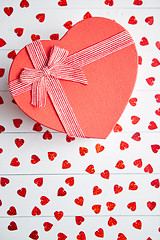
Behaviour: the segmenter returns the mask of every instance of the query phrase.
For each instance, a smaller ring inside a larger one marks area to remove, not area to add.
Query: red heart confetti
[[[149,124],[148,129],[150,130],[154,130],[158,128],[155,122],[153,121],[152,120]]]
[[[84,217],[80,216],[76,216],[75,219],[77,225],[81,225],[85,220]]]
[[[133,164],[139,168],[143,167],[142,166],[142,159],[138,159],[134,161]]]
[[[138,98],[131,98],[129,101],[130,105],[132,106],[136,106],[138,100],[136,99]]]
[[[0,200],[0,206],[2,206],[2,200]]]
[[[111,6],[115,5],[114,4],[114,1],[112,0],[105,0],[105,4]]]
[[[140,45],[143,46],[149,45],[149,43],[146,37],[142,37],[141,42],[140,40]]]
[[[157,41],[155,44],[158,50],[160,50],[160,41]]]
[[[141,0],[134,0],[133,4],[139,6],[143,4],[143,1]]]
[[[75,137],[71,137],[67,135],[66,136],[66,141],[69,143],[75,140]]]
[[[80,206],[83,206],[84,200],[84,199],[81,195],[80,197],[75,199],[75,203]]]
[[[0,68],[0,78],[4,76],[5,70],[4,68]]]
[[[128,23],[133,25],[137,24],[137,21],[135,16],[131,16],[129,19]]]
[[[2,150],[4,149],[0,148],[0,154],[4,151]]]
[[[137,116],[131,116],[132,124],[135,125],[140,121],[140,118]]]
[[[130,209],[131,211],[135,211],[136,209],[136,202],[131,202],[127,205],[128,209]]]
[[[45,205],[51,200],[45,196],[41,196],[40,200],[42,201],[40,202],[42,206],[43,205],[44,206]]]
[[[123,128],[122,130],[122,127],[118,124],[117,123],[113,129],[114,132],[122,132]]]
[[[22,28],[15,28],[14,31],[16,33],[18,37],[21,37],[24,31],[24,29]]]
[[[63,187],[60,187],[58,190],[57,196],[65,196],[67,193],[64,189]]]
[[[57,236],[58,236],[58,240],[64,240],[68,237],[63,233],[58,233]]]
[[[101,228],[100,228],[95,232],[95,236],[100,238],[104,238],[104,230]]]
[[[7,212],[7,214],[11,216],[16,215],[17,215],[16,208],[13,206],[11,206]]]
[[[52,161],[56,158],[54,157],[57,157],[57,153],[55,152],[48,152],[48,157],[50,161]]]
[[[67,6],[67,1],[65,0],[60,0],[58,3],[59,6]]]
[[[111,211],[115,208],[116,204],[112,202],[107,202],[106,204],[108,211]]]
[[[140,133],[138,132],[136,132],[131,138],[136,141],[140,141],[141,140]]]
[[[39,215],[41,215],[41,210],[37,207],[35,206],[32,211],[32,215],[34,216]]]
[[[50,37],[51,40],[59,40],[59,34],[51,34]]]
[[[4,187],[11,182],[10,181],[8,178],[3,177],[2,176],[0,180],[0,184],[3,188]]]
[[[3,98],[0,96],[0,105],[4,104]]]
[[[9,16],[13,13],[13,7],[5,7],[4,10],[5,14]]]
[[[94,166],[92,164],[88,166],[85,171],[91,174],[94,174],[95,172]]]
[[[31,40],[34,41],[41,39],[40,38],[40,36],[35,34],[32,34],[31,36]]]
[[[24,139],[22,139],[16,138],[15,141],[16,146],[19,148],[22,146],[23,146],[24,142]]]
[[[19,158],[14,157],[16,158],[13,158],[10,164],[11,166],[18,167],[20,164],[19,160],[17,159]]]
[[[142,57],[140,56],[138,56],[138,64],[141,65],[142,65]]]
[[[70,186],[73,186],[74,184],[74,177],[70,177],[66,179],[65,182],[67,184]]]
[[[153,187],[158,188],[160,187],[160,183],[159,179],[156,179],[151,182],[151,186],[155,186]]]
[[[117,220],[115,218],[111,217],[110,217],[108,221],[108,226],[111,226],[109,227],[116,225],[117,225]]]
[[[67,30],[68,28],[68,30],[72,28],[72,21],[68,21],[63,25]]]
[[[52,134],[47,130],[43,135],[43,139],[46,140],[51,140],[52,138]]]
[[[156,110],[155,113],[156,115],[160,116],[160,108]]]
[[[117,194],[123,191],[123,187],[118,185],[117,183],[115,186],[114,184],[114,190],[115,194]]]
[[[107,179],[109,179],[110,174],[108,170],[103,170],[105,171],[101,173],[101,177]]]
[[[13,221],[11,222],[10,223],[8,227],[8,230],[13,231],[18,230],[17,224]]]
[[[40,13],[36,15],[36,19],[40,20],[38,21],[40,22],[44,22],[45,18],[45,14],[44,13]]]
[[[119,169],[124,169],[125,167],[124,162],[121,160],[119,160],[116,165],[115,167]]]
[[[96,149],[97,154],[98,153],[102,152],[105,148],[103,145],[98,144],[97,143],[95,147]]]
[[[79,147],[79,152],[81,156],[85,156],[86,153],[88,153],[88,149],[84,147]]]
[[[153,57],[151,65],[152,67],[156,67],[160,65],[160,63],[158,59],[154,58]]]
[[[71,163],[70,163],[66,160],[65,159],[62,163],[62,169],[67,169],[71,167]]]
[[[100,213],[101,209],[101,205],[94,205],[93,204],[92,209],[95,213],[96,214]]]
[[[157,153],[159,151],[160,147],[158,144],[153,144],[155,145],[151,145],[151,148],[154,153]]]
[[[14,49],[13,51],[9,52],[7,56],[9,58],[13,60],[16,56],[16,53]]]
[[[121,141],[120,145],[120,149],[123,150],[127,149],[129,147],[128,143],[127,143],[123,141]]]
[[[41,187],[43,184],[43,178],[36,178],[34,181],[35,185],[36,183],[38,187]]]
[[[13,123],[16,128],[19,128],[23,122],[21,119],[13,119]]]
[[[108,170],[103,170],[105,171],[101,173],[101,177],[107,179],[109,179],[110,174]]]
[[[54,214],[55,218],[59,221],[61,220],[64,214],[63,211],[55,211]]]
[[[98,195],[102,193],[102,188],[101,190],[98,186],[94,186],[93,189],[93,195]]]
[[[18,190],[17,189],[17,194],[22,197],[25,197],[26,195],[26,188],[22,188]]]
[[[147,85],[153,86],[155,81],[155,78],[154,77],[150,77],[146,79],[146,82],[149,84]]]
[[[147,172],[151,174],[152,172],[153,174],[153,169],[151,165],[149,164],[144,168],[144,172],[146,172],[147,174]]]
[[[126,236],[122,233],[119,233],[118,236],[117,240],[127,240]]]
[[[1,125],[0,126],[0,133],[4,132],[5,131],[5,127]]]
[[[147,202],[147,206],[152,212],[156,206],[156,202],[152,201],[154,202],[149,201]]]
[[[46,232],[50,231],[53,226],[53,224],[49,222],[45,222],[43,223],[44,229]]]
[[[40,160],[40,158],[36,155],[32,155],[31,158],[31,164],[35,164],[39,162]]]
[[[6,45],[6,43],[4,39],[0,38],[0,47],[2,47]]]
[[[83,19],[91,18],[92,16],[90,12],[86,12],[86,13],[83,17]]]
[[[26,0],[22,0],[20,3],[20,7],[22,8],[27,7],[25,8],[29,7],[29,2]]]
[[[35,230],[31,232],[29,236],[31,239],[39,239],[38,232],[39,231]]]
[[[133,223],[133,227],[137,229],[141,230],[142,226],[142,222],[139,220],[137,220],[137,221]]]
[[[154,17],[152,16],[150,16],[146,18],[145,21],[147,23],[150,25],[152,25],[154,22]]]
[[[134,191],[138,189],[138,187],[134,181],[132,181],[129,185],[129,190],[133,190]]]
[[[33,131],[37,131],[38,132],[42,131],[42,127],[39,123],[35,123],[33,127]]]
[[[80,234],[77,235],[77,240],[86,240],[86,236],[84,232],[82,231],[78,233]]]

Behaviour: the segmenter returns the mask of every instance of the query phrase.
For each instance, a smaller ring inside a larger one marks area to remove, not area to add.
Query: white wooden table
[[[160,152],[157,148],[160,144],[160,89],[159,66],[151,66],[153,58],[160,61],[160,0],[143,0],[142,6],[133,4],[134,0],[114,0],[113,6],[106,5],[103,0],[67,0],[67,6],[58,6],[58,0],[28,0],[29,7],[20,8],[20,0],[0,0],[0,38],[4,39],[7,44],[0,48],[0,125],[5,127],[5,131],[0,134],[0,175],[1,179],[0,192],[0,240],[21,239],[38,239],[34,231],[38,232],[39,239],[43,240],[82,239],[92,240],[101,239],[100,236],[107,240],[136,240],[160,240],[160,189],[159,185],[160,171]],[[13,103],[8,87],[8,73],[12,60],[7,56],[13,49],[17,53],[22,47],[31,42],[31,34],[39,35],[41,39],[50,39],[50,35],[58,33],[61,38],[67,30],[63,25],[69,20],[74,24],[83,18],[87,11],[93,16],[99,16],[114,19],[128,30],[135,41],[138,53],[142,58],[142,62],[139,66],[137,81],[132,97],[138,99],[134,107],[131,99],[118,123],[123,128],[121,132],[113,131],[106,140],[90,139],[76,139],[70,143],[65,140],[67,135],[49,130],[52,134],[52,140],[43,140],[43,134],[48,130],[44,126],[41,132],[32,130],[35,122],[28,117]],[[35,16],[40,13],[45,13],[45,20],[40,23]],[[22,36],[18,37],[14,31],[15,27],[24,29]],[[63,217],[58,221],[54,215],[55,211],[63,211]],[[85,170],[89,165],[94,165],[95,174],[90,174]],[[4,11],[4,7],[13,7],[12,15],[8,16]],[[33,216],[32,211],[35,206],[41,210],[41,215]],[[84,156],[80,156],[79,147],[84,147],[89,150]],[[62,169],[64,159],[71,163],[71,167],[67,169]],[[57,196],[58,188],[63,188],[66,192],[66,196]],[[43,225],[46,222],[54,225],[49,231],[45,231]],[[35,164],[30,162],[33,155],[39,156],[40,161]],[[42,205],[40,199],[43,195],[50,200],[46,205]],[[96,144],[101,144],[106,148],[101,152],[96,152]],[[7,213],[11,206],[15,207],[17,215],[11,215]],[[22,119],[22,124],[18,127],[13,124],[13,119]],[[58,155],[51,161],[48,157],[48,152],[54,152]],[[111,212],[107,209],[107,202],[116,203]],[[144,46],[139,43],[143,37],[147,38],[149,44]],[[11,165],[11,160],[17,158],[20,165],[16,167]],[[106,170],[110,172],[109,178],[105,179],[100,174]],[[22,188],[26,188],[26,195],[21,196],[16,192]],[[85,219],[79,226],[76,222],[76,216],[80,216]],[[123,151],[120,147],[121,141],[126,142],[129,146]],[[33,181],[38,178],[43,179],[43,185],[39,186]],[[98,205],[99,209],[100,213],[95,213],[91,206]],[[135,16],[137,23],[133,25],[129,18]],[[115,185],[120,186],[122,191],[118,193]],[[103,191],[97,195],[96,186]],[[71,182],[72,186],[65,182],[69,177]],[[132,135],[140,133],[140,139]],[[101,227],[104,232],[104,237],[101,231],[97,232]],[[12,226],[18,230],[11,231]],[[149,80],[145,80],[151,77],[156,79]],[[3,69],[6,69],[3,76]],[[136,209],[129,209],[136,206]],[[14,139],[24,139],[20,141]]]

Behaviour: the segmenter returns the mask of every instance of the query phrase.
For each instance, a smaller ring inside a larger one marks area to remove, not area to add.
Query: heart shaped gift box
[[[70,136],[93,138],[106,138],[109,134],[123,112],[127,104],[133,90],[137,76],[138,60],[136,48],[133,40],[129,33],[120,25],[113,20],[99,17],[93,17],[81,21],[74,25],[64,36],[61,40],[38,40],[28,45],[19,51],[11,66],[9,76],[9,85],[11,93],[15,101],[22,111],[37,122],[43,125],[60,132],[65,132]]]

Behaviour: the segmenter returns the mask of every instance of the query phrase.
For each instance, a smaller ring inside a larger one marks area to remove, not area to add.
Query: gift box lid
[[[81,21],[76,24],[63,36],[61,40],[44,40],[34,42],[21,49],[15,58],[11,66],[9,74],[9,84],[11,93],[15,101],[21,110],[30,117],[41,124],[57,131],[64,132],[71,136],[85,137],[90,138],[105,138],[107,137],[125,109],[134,87],[137,75],[138,63],[138,58],[136,48],[133,40],[129,33],[120,25],[116,21],[105,18],[97,17],[93,17]],[[51,70],[54,72],[52,76]]]

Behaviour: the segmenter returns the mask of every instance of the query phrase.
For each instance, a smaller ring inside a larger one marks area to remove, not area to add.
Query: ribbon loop
[[[57,47],[59,46],[55,46],[51,49],[50,53],[49,62],[48,60],[48,65],[49,67],[57,65],[62,64],[67,57],[69,53],[69,51],[63,48]]]

